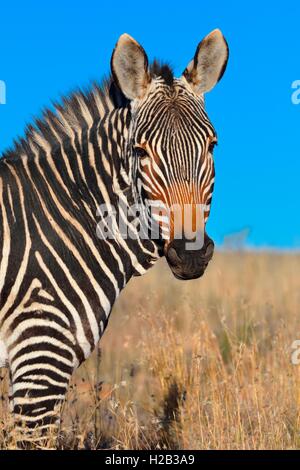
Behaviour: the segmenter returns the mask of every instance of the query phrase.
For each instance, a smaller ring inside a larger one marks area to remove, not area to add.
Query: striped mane
[[[3,158],[17,159],[24,154],[30,153],[30,145],[44,140],[51,144],[56,142],[55,133],[61,138],[72,136],[73,131],[87,128],[88,124],[98,122],[109,112],[116,109],[128,106],[129,102],[116,85],[111,77],[103,80],[102,84],[93,83],[90,89],[84,90],[79,89],[62,98],[61,103],[57,102],[53,103],[54,111],[46,108],[42,112],[41,117],[34,120],[33,124],[28,125],[25,130],[25,137],[17,138],[14,142],[12,147],[3,153]]]
[[[41,117],[34,120],[33,124],[28,125],[25,129],[25,137],[17,138],[13,143],[12,147],[5,151],[1,157],[15,160],[26,154],[30,153],[30,145],[45,141],[50,144],[57,142],[56,133],[61,140],[65,137],[72,137],[73,132],[80,129],[84,129],[98,122],[114,109],[127,108],[130,102],[124,95],[111,76],[103,80],[101,84],[94,82],[89,89],[79,89],[62,98],[61,103],[57,102],[53,103],[54,111],[47,108],[42,111]],[[173,86],[173,72],[170,66],[155,60],[150,67],[150,73],[152,78],[161,77],[168,86]]]

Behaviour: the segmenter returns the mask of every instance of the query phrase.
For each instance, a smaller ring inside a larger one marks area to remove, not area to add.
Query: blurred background
[[[218,86],[206,97],[208,113],[218,133],[219,145],[215,152],[216,170],[217,174],[214,197],[208,232],[219,246],[234,247],[285,249],[298,249],[300,244],[299,189],[300,151],[299,127],[300,123],[300,105],[292,104],[292,83],[300,78],[299,51],[299,24],[300,4],[295,1],[285,2],[284,6],[271,2],[252,1],[244,3],[217,0],[212,3],[200,0],[192,0],[186,4],[154,1],[145,4],[138,1],[105,3],[94,0],[41,2],[30,0],[24,2],[16,1],[1,3],[0,42],[1,46],[0,77],[6,84],[6,105],[0,105],[0,152],[10,146],[15,137],[22,134],[26,123],[39,114],[42,108],[78,86],[87,86],[92,79],[100,80],[109,70],[111,52],[120,34],[126,31],[142,43],[151,60],[155,57],[169,61],[174,68],[175,74],[179,76],[193,55],[198,42],[213,29],[221,28],[230,46],[230,60],[225,76]]]

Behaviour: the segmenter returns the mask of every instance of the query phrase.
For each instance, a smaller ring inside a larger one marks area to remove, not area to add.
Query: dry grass
[[[203,279],[189,282],[176,281],[163,261],[141,279],[134,279],[124,291],[115,307],[106,333],[101,343],[101,358],[98,350],[76,373],[64,408],[60,444],[52,437],[45,443],[46,447],[80,448],[151,449],[157,448],[210,449],[291,449],[300,447],[300,367],[291,364],[291,345],[295,339],[300,339],[300,256],[287,254],[217,253]],[[4,397],[0,404],[0,448],[15,447],[14,433],[8,413],[7,402]],[[6,397],[7,377],[0,384],[0,393]]]

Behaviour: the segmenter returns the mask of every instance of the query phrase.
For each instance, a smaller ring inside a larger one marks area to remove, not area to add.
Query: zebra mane
[[[95,82],[86,89],[78,89],[61,98],[61,102],[53,102],[53,109],[46,108],[42,111],[41,116],[35,119],[32,124],[26,126],[24,136],[14,140],[12,147],[2,153],[2,158],[17,159],[22,155],[30,153],[31,145],[42,144],[45,140],[48,144],[57,143],[57,137],[62,139],[66,136],[72,137],[73,130],[83,129],[102,119],[109,112],[115,109],[127,107],[130,101],[126,98],[110,76],[110,77],[103,80],[101,84]]]
[[[161,77],[164,81],[167,86],[172,87],[174,82],[174,76],[173,71],[170,65],[166,63],[162,63],[156,59],[155,59],[151,65],[150,68],[150,73],[152,78],[159,77]]]
[[[87,89],[78,89],[68,95],[61,98],[61,102],[53,102],[53,109],[45,108],[42,112],[40,117],[35,119],[33,124],[28,125],[25,129],[24,137],[18,137],[13,143],[12,147],[5,151],[1,157],[15,160],[26,154],[31,154],[32,146],[41,145],[45,142],[51,146],[57,144],[57,138],[72,137],[75,131],[79,129],[83,129],[102,119],[109,112],[115,109],[124,108],[128,107],[130,102],[121,91],[111,75],[109,78],[105,78],[101,84],[95,82]],[[152,78],[161,77],[170,88],[173,84],[173,72],[170,66],[155,60],[150,67],[150,73]]]

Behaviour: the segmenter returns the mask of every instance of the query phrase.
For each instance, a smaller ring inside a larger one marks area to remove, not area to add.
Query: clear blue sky
[[[18,2],[13,0],[0,5],[0,79],[7,83],[7,105],[0,105],[0,151],[4,150],[42,108],[77,86],[88,84],[91,79],[99,79],[109,71],[110,55],[120,33],[127,32],[141,42],[151,58],[156,57],[169,60],[178,76],[193,56],[197,43],[216,26],[222,30],[228,41],[231,53],[227,71],[222,81],[207,97],[208,113],[219,134],[219,145],[215,153],[217,179],[208,233],[220,244],[225,235],[250,228],[249,244],[261,247],[300,247],[300,217],[299,210],[300,180],[300,105],[296,106],[291,103],[292,82],[300,79],[300,55],[299,36],[300,2],[271,2],[263,1],[241,2],[228,0],[176,2],[154,0],[150,2],[137,1],[107,2],[93,0],[77,1],[59,0]]]

